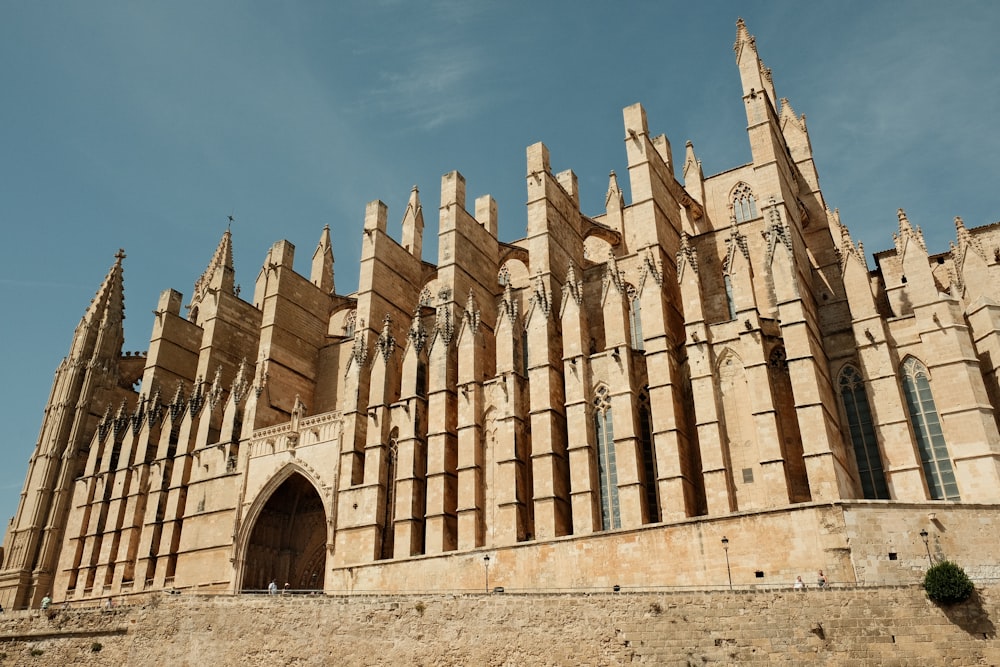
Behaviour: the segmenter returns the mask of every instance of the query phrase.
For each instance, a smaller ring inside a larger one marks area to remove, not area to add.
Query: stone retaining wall
[[[661,665],[692,665],[761,663],[853,665],[951,665],[1000,664],[1000,647],[993,624],[1000,614],[1000,589],[982,587],[973,601],[945,611],[928,601],[919,586],[825,590],[752,592],[621,593],[540,595],[434,595],[351,597],[299,596],[164,596],[147,604],[109,609],[59,609],[8,613],[0,616],[0,665],[241,665],[614,665],[634,662]]]

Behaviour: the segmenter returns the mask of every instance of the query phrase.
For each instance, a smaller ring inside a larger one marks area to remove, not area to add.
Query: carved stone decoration
[[[990,263],[987,255],[979,239],[972,235],[966,227],[961,217],[955,217],[954,223],[956,228],[957,247],[954,242],[950,244],[953,261],[956,267],[962,266],[969,251],[975,252],[983,259],[984,263]]]
[[[731,216],[731,228],[730,235],[725,241],[727,248],[727,253],[726,258],[723,263],[723,272],[728,273],[730,272],[736,252],[740,252],[748,263],[750,260],[749,248],[747,239],[739,229],[736,220],[735,216]]]
[[[551,293],[544,280],[540,271],[538,271],[533,280],[533,287],[530,302],[539,307],[546,317],[550,315],[552,307]]]
[[[222,384],[221,380],[222,374],[222,368],[220,364],[217,368],[213,382],[211,387],[207,394],[207,400],[210,412],[214,412],[223,394]]]
[[[196,380],[188,405],[189,411],[192,418],[198,415],[205,402],[206,398],[204,388],[204,381],[203,377],[199,375]]]
[[[449,303],[441,303],[437,308],[434,329],[436,335],[432,342],[432,346],[439,336],[446,345],[450,345],[454,335],[455,327],[451,311],[451,307]],[[450,296],[450,290],[444,290],[442,294],[447,291]]]
[[[420,313],[421,307],[419,304],[413,316],[413,320],[407,334],[409,340],[417,353],[421,352],[426,343],[428,335],[423,323],[423,319]]]
[[[518,313],[518,308],[517,299],[514,297],[508,274],[506,284],[505,282],[503,296],[501,302],[501,309],[506,313],[508,318],[512,323],[516,320]]]
[[[926,246],[922,232],[919,226],[915,229],[911,225],[904,210],[900,207],[897,211],[897,215],[899,222],[899,231],[893,235],[896,250],[898,255],[902,256],[903,252],[904,244],[907,239],[912,239],[921,247],[924,253],[928,252]]]
[[[677,253],[676,260],[678,268],[678,280],[680,280],[682,273],[680,270],[681,264],[686,263],[697,275],[698,271],[698,262],[696,249],[691,245],[689,236],[686,232],[682,230],[680,236],[680,245]]]
[[[578,279],[576,275],[574,265],[570,262],[567,270],[566,281],[563,287],[563,295],[569,294],[573,299],[577,305],[582,305],[583,297],[583,284],[582,280]]]
[[[352,356],[359,367],[363,367],[366,363],[368,358],[367,337],[367,331],[365,327],[365,321],[362,317],[354,336],[354,341],[352,351]]]
[[[127,404],[125,400],[123,400],[120,405],[119,409],[113,421],[113,427],[116,438],[127,428],[131,421],[131,416],[129,413]]]
[[[782,219],[777,203],[773,195],[769,201],[768,226],[764,232],[764,236],[767,242],[767,249],[766,260],[769,264],[773,258],[775,248],[778,243],[782,243],[790,255],[792,252],[792,244],[789,229]]]
[[[147,412],[147,418],[150,428],[156,426],[162,418],[163,408],[161,401],[161,394],[159,386],[156,386],[151,399],[149,400]]]
[[[262,353],[257,365],[256,375],[254,383],[254,389],[255,395],[258,399],[267,385],[269,377],[268,366],[268,361],[263,353]]]
[[[142,427],[145,420],[145,414],[147,402],[147,398],[143,395],[141,395],[137,403],[136,408],[131,418],[133,435],[138,435]]]
[[[653,247],[647,247],[644,251],[642,255],[643,262],[640,270],[639,285],[643,285],[647,276],[651,276],[657,285],[662,288],[663,282],[663,268],[662,261],[658,253],[654,253]]]
[[[376,349],[387,364],[395,348],[396,342],[391,332],[391,326],[392,318],[388,313],[383,319],[382,331],[376,341],[375,345]]]
[[[464,314],[465,321],[470,330],[473,334],[477,333],[481,319],[481,313],[474,296],[473,290],[470,288]]]
[[[108,406],[102,419],[98,425],[98,438],[102,441],[106,438],[113,425],[113,420],[111,415],[110,406]]]
[[[179,380],[175,394],[169,406],[171,421],[176,422],[180,419],[186,407],[184,383]]]
[[[609,257],[606,266],[604,281],[606,287],[610,285],[615,287],[619,294],[624,294],[625,288],[624,272],[619,269],[616,256],[614,254],[613,250],[609,250]]]
[[[864,251],[863,243],[859,242],[855,245],[850,235],[848,228],[840,221],[839,210],[834,209],[832,213],[828,207],[827,212],[828,221],[832,230],[840,230],[840,243],[835,247],[840,263],[841,270],[845,270],[847,259],[853,258],[861,263],[867,273],[869,269]]]
[[[243,357],[234,379],[234,381],[230,391],[235,405],[239,406],[246,393],[249,383],[247,377],[247,367],[246,358]]]

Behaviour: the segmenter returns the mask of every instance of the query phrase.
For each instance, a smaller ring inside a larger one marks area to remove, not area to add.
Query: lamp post
[[[922,529],[919,534],[923,541],[925,545],[925,549],[927,554],[928,560],[930,565],[933,566],[933,560],[931,554],[929,550],[929,535],[926,529]]]
[[[489,573],[490,557],[487,553],[483,558],[485,569],[485,591],[488,595],[489,591]]]
[[[733,588],[732,583],[731,571],[730,564],[728,556],[729,540],[724,535],[721,540],[722,544],[725,554],[727,569],[727,573],[729,584],[730,591]]]

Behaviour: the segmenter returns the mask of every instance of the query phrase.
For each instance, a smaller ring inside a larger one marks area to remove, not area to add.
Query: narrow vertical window
[[[391,433],[388,445],[386,449],[386,472],[385,505],[383,511],[382,522],[381,559],[393,558],[394,553],[394,527],[396,496],[396,473],[398,453],[397,441],[398,437],[398,429],[394,428]]]
[[[355,335],[356,321],[357,311],[352,309],[345,319],[344,334],[345,337],[350,338]]]
[[[660,521],[657,482],[657,472],[656,461],[653,447],[652,428],[652,419],[648,386],[642,389],[638,398],[638,409],[640,444],[643,458],[645,494],[648,508],[648,523],[654,523]]]
[[[733,290],[731,276],[725,273],[724,278],[725,291],[727,302],[729,318],[731,320],[736,319],[737,315],[736,307],[733,294]]]
[[[595,429],[597,437],[597,455],[601,513],[601,530],[617,529],[621,527],[619,497],[610,394],[606,387],[602,386],[597,389],[595,400]]]
[[[868,499],[890,499],[884,474],[884,470],[875,434],[872,417],[863,378],[856,368],[847,365],[840,375],[839,384],[842,405],[845,413],[864,496]]]
[[[630,307],[629,312],[629,319],[632,349],[641,351],[644,350],[644,342],[642,329],[641,306],[639,295],[633,286],[629,284],[627,293],[628,293]]]
[[[425,360],[419,359],[417,363],[416,376],[416,392],[418,396],[426,397],[427,393],[427,366]]]
[[[932,499],[960,500],[959,491],[929,383],[929,377],[926,367],[914,358],[910,357],[902,364],[902,382],[911,423],[915,435],[923,469],[930,493]]]

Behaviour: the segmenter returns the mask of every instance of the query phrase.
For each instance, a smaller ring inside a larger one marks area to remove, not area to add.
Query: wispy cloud
[[[454,50],[446,53],[430,53],[414,54],[414,58],[401,62],[402,68],[383,72],[380,77],[379,85],[368,91],[370,104],[380,112],[404,116],[420,129],[427,130],[470,116],[483,106],[484,100],[472,93],[470,83],[477,70],[476,60],[473,54]]]

